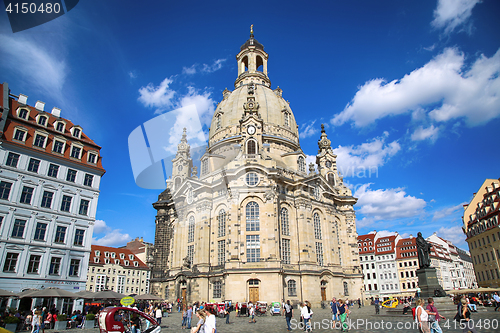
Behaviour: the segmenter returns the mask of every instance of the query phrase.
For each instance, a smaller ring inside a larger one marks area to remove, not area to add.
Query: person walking
[[[438,311],[434,304],[433,298],[428,298],[428,304],[426,308],[428,311],[429,316],[428,320],[430,324],[430,329],[431,333],[442,333],[442,330],[439,325],[439,322],[441,319],[446,320],[446,318],[438,313]]]
[[[338,308],[340,321],[341,325],[341,329],[343,332],[348,330],[348,326],[346,322],[345,324],[347,318],[349,314],[349,309],[347,304],[341,299],[338,301],[339,305]]]
[[[460,327],[463,328],[463,333],[477,333],[477,332],[474,327],[474,322],[470,320],[471,312],[468,306],[467,305],[467,301],[464,297],[461,300],[461,305],[459,309],[461,316],[460,323]]]
[[[204,333],[216,333],[216,319],[215,317],[207,307],[204,307],[204,309],[206,316],[204,327]]]
[[[206,314],[204,310],[202,309],[201,309],[196,312],[196,316],[197,316],[199,320],[197,323],[196,327],[194,327],[191,329],[191,333],[203,333],[205,332],[204,325],[206,318]]]
[[[182,320],[181,329],[185,329],[186,328],[187,320],[187,311],[185,307],[184,308],[182,314]]]
[[[285,317],[287,325],[287,330],[289,331],[293,330],[291,328],[291,319],[293,316],[293,309],[291,305],[290,304],[290,300],[286,300],[288,301],[284,304],[283,314]]]
[[[249,323],[256,323],[255,316],[255,306],[252,305],[254,304],[249,303],[249,316],[250,318]]]
[[[498,308],[500,308],[500,297],[496,291],[495,294],[494,293],[493,298],[496,304],[495,304],[496,306],[494,310],[495,311],[497,311]]]
[[[230,324],[230,310],[231,310],[228,302],[227,304],[226,302],[225,306],[224,311],[226,319],[226,324]]]
[[[187,311],[186,312],[186,325],[187,329],[191,329],[191,322],[193,313],[192,306],[189,306]]]
[[[376,314],[379,314],[380,312],[380,302],[378,298],[376,298],[374,302]]]
[[[311,309],[311,305],[309,301],[306,301],[304,307],[302,307],[301,314],[301,316],[304,322],[305,331],[312,331],[312,329],[310,323],[311,315],[312,317],[313,313]]]
[[[425,303],[423,299],[418,299],[416,302],[417,307],[415,313],[415,323],[417,323],[419,328],[420,332],[425,333],[430,333],[430,330],[428,322],[428,311],[427,311],[423,308],[424,304]]]
[[[330,304],[332,316],[332,321],[333,327],[336,327],[337,322],[341,319],[339,319],[338,304],[336,299],[335,296],[332,300]]]
[[[33,316],[31,323],[32,328],[31,333],[39,333],[41,318],[41,311],[37,310],[36,310]]]
[[[160,306],[159,308],[158,306],[155,310],[155,316],[156,322],[159,324],[157,325],[161,325],[161,317],[162,315]]]

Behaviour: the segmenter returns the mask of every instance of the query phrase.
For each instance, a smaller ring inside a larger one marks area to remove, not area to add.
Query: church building
[[[354,206],[356,201],[337,169],[336,158],[323,126],[315,164],[306,165],[306,155],[300,147],[298,127],[293,113],[280,88],[272,89],[268,74],[268,55],[251,31],[250,37],[241,47],[237,55],[238,73],[233,90],[225,90],[213,116],[209,132],[208,148],[201,158],[201,171],[194,167],[185,131],[173,160],[172,177],[167,183],[167,188],[153,205],[157,211],[151,287],[152,293],[171,301],[182,297],[185,302],[230,300],[234,302],[291,300],[292,304],[307,300],[316,305],[333,297],[353,299],[363,298],[363,278],[359,262]]]

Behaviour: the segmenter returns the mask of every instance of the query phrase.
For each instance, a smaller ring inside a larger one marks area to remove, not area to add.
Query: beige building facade
[[[481,287],[500,287],[500,230],[499,226],[500,206],[500,179],[486,179],[469,204],[464,206],[464,214],[463,219],[464,225],[463,229],[466,235],[476,276],[477,284]]]
[[[177,154],[173,161],[173,173],[167,188],[153,205],[157,211],[153,270],[151,284],[153,293],[170,300],[181,298],[187,302],[232,300],[233,302],[290,300],[295,303],[305,299],[316,305],[333,297],[355,299],[363,297],[363,278],[359,263],[354,206],[356,200],[337,171],[336,159],[324,128],[318,143],[319,148],[315,164],[306,165],[306,155],[300,147],[298,128],[293,113],[280,88],[272,89],[267,72],[268,54],[252,34],[237,54],[238,74],[233,91],[225,90],[212,119],[207,149],[201,158],[200,174],[194,166],[186,131],[178,146]]]

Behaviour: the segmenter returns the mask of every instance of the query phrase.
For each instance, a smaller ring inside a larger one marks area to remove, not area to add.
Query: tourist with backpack
[[[287,330],[289,331],[293,330],[291,328],[291,322],[290,324],[291,319],[293,316],[293,309],[291,305],[289,300],[287,300],[287,301],[284,305],[283,315],[284,315],[286,320],[287,326]]]
[[[462,298],[460,301],[459,308],[457,315],[455,316],[455,320],[459,319],[460,325],[460,326],[463,330],[463,333],[477,333],[477,332],[474,327],[474,322],[470,320],[471,314],[471,313],[468,306],[467,307],[467,302],[466,298]]]
[[[301,311],[301,318],[303,319],[306,332],[307,331],[312,331],[311,325],[310,324],[310,320],[313,313],[311,309],[311,305],[309,301],[306,301],[304,306]]]

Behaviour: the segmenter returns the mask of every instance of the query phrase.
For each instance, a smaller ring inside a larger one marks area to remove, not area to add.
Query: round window
[[[248,186],[254,186],[258,184],[259,183],[259,179],[257,173],[253,172],[249,172],[251,173],[247,173],[246,178],[246,182]]]

